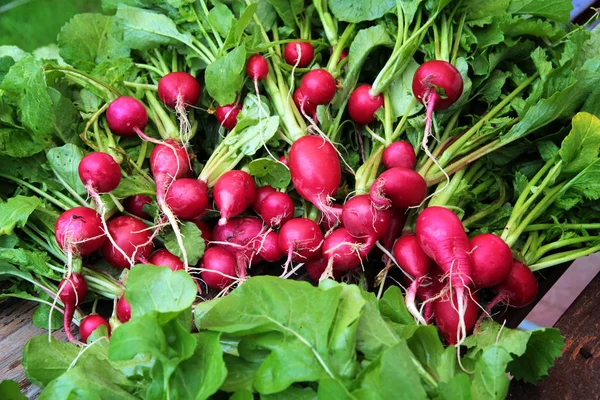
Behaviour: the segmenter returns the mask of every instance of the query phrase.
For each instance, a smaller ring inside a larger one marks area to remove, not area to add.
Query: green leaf
[[[2,248],[0,251],[0,261],[5,261],[19,268],[24,271],[29,271],[35,275],[39,275],[55,279],[59,279],[61,277],[57,273],[48,267],[47,263],[50,259],[47,253],[40,251],[20,249],[22,248],[14,249],[8,249]],[[0,214],[2,212],[0,208]]]
[[[498,0],[491,2],[487,0],[475,0],[470,2],[468,7],[465,8],[466,14],[466,20],[469,25],[481,25],[485,23],[490,23],[494,17],[500,17],[506,15],[506,11],[512,0]]]
[[[172,45],[180,42],[190,46],[192,43],[192,34],[179,32],[174,22],[166,15],[138,8],[123,5],[119,5],[115,16],[118,24],[123,28],[123,41],[125,45],[133,49],[142,50],[151,49],[163,45]]]
[[[191,306],[195,299],[197,288],[189,273],[183,270],[173,271],[169,268],[140,264],[131,269],[126,286],[126,299],[130,303],[132,312],[132,319],[143,316],[154,311],[166,314],[162,319],[171,319]]]
[[[80,145],[79,132],[77,132],[77,126],[80,120],[80,115],[77,109],[71,100],[61,95],[61,93],[52,88],[48,88],[48,93],[52,99],[55,118],[54,119],[54,134],[63,144],[71,143],[76,145]]]
[[[508,9],[508,12],[514,14],[539,16],[560,22],[567,23],[570,17],[570,13],[573,7],[571,0],[512,0]]]
[[[12,234],[15,228],[22,228],[26,223],[29,217],[34,211],[37,208],[42,206],[40,199],[36,197],[28,197],[19,195],[9,199],[4,203],[0,203],[0,235],[8,235]]]
[[[73,17],[61,30],[58,36],[58,42],[60,49],[60,54],[65,61],[77,68],[86,71],[90,71],[100,62],[121,57],[125,58],[129,57],[129,48],[123,44],[122,33],[118,30],[111,17],[100,14],[78,14]]]
[[[196,324],[200,330],[206,329],[219,332],[225,332],[235,336],[257,335],[254,340],[259,347],[271,351],[258,369],[254,383],[255,388],[262,393],[273,393],[284,390],[294,382],[311,381],[333,376],[331,367],[327,361],[328,355],[328,333],[336,315],[341,293],[341,288],[321,290],[312,286],[307,282],[291,281],[265,276],[251,278],[209,310],[195,317]],[[305,301],[310,298],[310,303]]]
[[[393,111],[393,116],[396,118],[406,115],[411,116],[417,113],[423,107],[421,103],[414,100],[412,89],[412,79],[416,70],[420,65],[412,58],[402,74],[395,79],[390,85],[388,89]]]
[[[72,144],[67,144],[63,146],[50,149],[47,153],[48,162],[58,180],[64,181],[64,184],[75,190],[78,194],[83,195],[87,193],[85,187],[81,181],[78,171],[79,164],[85,155],[82,149]]]
[[[248,166],[250,175],[257,177],[266,185],[269,185],[277,189],[283,189],[287,187],[291,180],[290,170],[284,165],[278,161],[271,158],[259,158],[250,162]]]
[[[32,317],[33,323],[39,328],[47,330],[49,327],[53,330],[63,327],[63,321],[62,314],[56,310],[53,310],[52,317],[52,322],[49,326],[50,308],[47,304],[41,303],[36,309]]]
[[[231,10],[225,4],[217,3],[209,12],[208,16],[208,20],[212,27],[214,27],[220,35],[224,38],[228,36],[236,21],[234,16]]]
[[[297,23],[297,16],[304,11],[304,0],[267,0],[274,8],[286,26],[293,29],[296,29]]]
[[[379,302],[379,308],[381,315],[389,319],[393,322],[406,325],[414,325],[415,323],[414,319],[407,309],[403,295],[399,287],[395,286],[390,286],[385,292],[382,298]]]
[[[156,193],[156,185],[154,185],[145,178],[139,175],[130,175],[122,177],[122,178],[118,186],[112,192],[113,195],[118,198],[125,198],[139,194],[154,196]]]
[[[183,245],[187,255],[189,265],[196,265],[203,255],[206,245],[205,241],[201,236],[201,230],[192,222],[189,221],[179,226],[183,240]],[[183,254],[178,244],[174,233],[171,230],[165,237],[165,247],[172,253],[182,259]]]
[[[206,70],[205,77],[206,89],[211,96],[221,105],[230,104],[234,102],[238,93],[241,89],[243,84],[243,73],[246,61],[246,53],[245,46],[240,46],[211,63]]]
[[[471,389],[471,384],[469,380],[469,376],[465,373],[460,373],[452,378],[449,382],[439,382],[439,387],[440,399],[445,400],[472,400]]]
[[[444,373],[448,371],[447,365],[444,365],[442,361],[444,354],[444,348],[439,337],[439,334],[436,327],[432,326],[419,326],[412,336],[407,341],[408,346],[418,361],[429,370],[439,371],[440,380]],[[452,356],[456,357],[455,352]]]
[[[472,376],[472,397],[474,400],[503,399],[506,397],[510,380],[506,373],[506,369],[507,365],[512,359],[509,353],[503,348],[499,346],[492,346],[485,349],[475,363],[475,370]]]
[[[585,112],[580,112],[573,118],[571,131],[567,137],[563,140],[559,153],[564,165],[562,168],[562,173],[567,174],[576,174],[585,168],[597,159],[600,151],[600,119],[593,115]]]
[[[392,347],[399,343],[400,339],[396,331],[384,320],[379,311],[376,297],[373,293],[363,292],[363,296],[366,301],[359,323],[357,331],[357,349],[364,355],[367,360],[373,360],[387,348]]]
[[[378,1],[368,0],[358,2],[349,0],[329,0],[327,4],[336,18],[342,21],[354,23],[357,23],[365,21],[371,21],[380,18],[386,13],[392,11],[395,7],[397,3],[393,0],[382,0]]]
[[[20,391],[18,383],[14,381],[10,380],[5,380],[0,383],[0,397],[4,400],[28,400]]]
[[[256,372],[260,366],[260,362],[247,361],[240,357],[238,357],[228,354],[224,354],[224,360],[226,364],[227,374],[226,378],[221,387],[221,390],[228,392],[236,392],[240,390],[246,390],[253,391],[253,383],[255,379]]]
[[[308,387],[303,388],[291,386],[287,389],[281,392],[274,394],[267,394],[265,395],[261,394],[260,399],[263,400],[318,400],[317,394],[312,388]]]
[[[274,136],[279,126],[279,116],[272,116],[258,121],[256,124],[249,126],[234,134],[230,134],[224,139],[223,143],[230,146],[243,144],[238,148],[240,153],[247,156],[252,156]]]

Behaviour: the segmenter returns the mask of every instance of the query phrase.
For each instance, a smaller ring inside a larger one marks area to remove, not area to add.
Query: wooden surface
[[[600,399],[600,275],[598,275],[572,305],[556,324],[566,339],[563,357],[559,358],[555,366],[551,369],[548,377],[536,386],[517,382],[512,382],[508,398],[515,400],[531,400],[536,399],[559,400],[570,399],[585,400]],[[23,347],[30,338],[45,331],[31,324],[31,316],[36,306],[29,302],[19,302],[7,301],[0,304],[0,379],[12,379],[18,381],[21,388],[28,398],[35,398],[39,392],[38,388],[27,382],[20,361]],[[54,336],[60,340],[67,340],[61,329]],[[592,355],[587,359],[580,353],[582,347]]]

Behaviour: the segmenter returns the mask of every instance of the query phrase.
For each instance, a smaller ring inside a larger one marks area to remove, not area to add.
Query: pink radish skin
[[[201,279],[206,283],[208,287],[215,289],[222,290],[234,283],[233,279],[228,277],[236,277],[236,259],[230,252],[220,247],[210,247],[205,252],[200,264],[201,272]]]
[[[322,250],[323,258],[332,266],[332,271],[343,272],[349,271],[360,266],[362,261],[365,259],[370,249],[364,243],[350,234],[346,228],[339,228],[330,233],[324,240]]]
[[[179,103],[183,106],[194,105],[199,101],[201,93],[201,87],[197,80],[191,74],[184,72],[173,72],[164,76],[159,80],[158,87],[158,94],[162,101],[170,108],[176,108]]]
[[[504,281],[511,271],[513,264],[512,252],[507,244],[499,237],[495,235],[486,233],[475,236],[470,240],[472,268],[471,277],[475,288],[489,288],[500,284]]]
[[[252,177],[244,171],[234,170],[226,173],[219,178],[216,183],[213,192],[214,201],[220,211],[221,218],[218,224],[222,225],[226,224],[228,219],[244,212],[252,203],[256,194],[256,186]]]
[[[180,258],[176,256],[170,252],[166,249],[160,249],[153,253],[148,260],[149,263],[153,265],[160,266],[168,267],[173,271],[182,270],[184,269],[184,265]]]
[[[431,97],[435,92],[435,104],[432,108],[437,111],[443,110],[449,107],[461,96],[463,89],[463,79],[458,70],[451,64],[445,61],[439,60],[433,60],[423,63],[415,72],[412,83],[412,90],[414,95],[421,103],[425,104],[431,101]],[[445,93],[443,97],[436,92],[436,88],[442,89]]]
[[[172,139],[168,139],[162,144],[155,146],[150,157],[150,168],[157,185],[157,197],[162,196],[166,193],[166,189],[173,180],[185,177],[190,173],[191,169],[188,154],[185,148]]]
[[[190,178],[181,178],[174,181],[169,187],[166,196],[166,203],[173,212],[175,216],[185,221],[189,221],[202,215],[209,205],[208,189],[205,182]]]
[[[256,82],[264,79],[268,75],[269,69],[268,64],[266,60],[261,54],[256,54],[249,57],[246,66],[246,73],[252,80]]]
[[[63,251],[74,255],[83,256],[91,254],[100,248],[106,240],[106,236],[102,228],[102,221],[101,217],[95,210],[85,207],[76,207],[63,212],[56,221],[55,230],[55,236],[58,244]]]
[[[387,146],[382,155],[382,162],[386,169],[396,168],[397,167],[401,168],[414,169],[416,162],[416,156],[413,147],[408,142],[402,141],[398,141]]]
[[[380,108],[384,106],[384,100],[381,94],[374,96],[370,93],[371,85],[361,85],[356,88],[349,97],[348,104],[348,112],[353,122],[363,125],[375,121],[375,112]]]
[[[300,85],[300,89],[308,101],[315,105],[321,105],[328,104],[334,98],[336,91],[336,85],[335,80],[331,74],[324,69],[315,69],[308,72],[302,79]]]
[[[538,283],[532,271],[522,263],[515,260],[509,274],[501,284],[496,287],[498,293],[497,298],[492,301],[488,307],[490,309],[500,301],[504,301],[510,306],[516,308],[521,308],[527,306],[536,299],[538,291]]]
[[[131,307],[127,300],[126,300],[124,295],[122,295],[117,302],[116,309],[116,313],[117,317],[120,321],[124,323],[129,321],[131,317]]]
[[[318,282],[325,271],[327,267],[327,260],[322,256],[318,258],[307,262],[306,261],[305,267],[307,272],[309,276],[313,281]],[[341,271],[333,270],[333,276],[335,280],[339,280],[343,274]]]
[[[216,245],[222,247],[227,251],[234,255],[237,261],[238,267],[238,276],[243,279],[246,275],[246,270],[249,262],[251,259],[253,264],[261,260],[257,254],[262,239],[263,225],[260,219],[253,217],[243,217],[241,218],[233,218],[224,225],[218,225],[213,232],[213,240],[220,243]],[[225,244],[230,242],[231,245]]]
[[[291,260],[295,262],[303,262],[318,257],[321,253],[321,247],[323,240],[323,235],[317,224],[312,220],[305,218],[294,218],[284,224],[280,230],[278,240],[281,251],[288,255],[288,261]]]
[[[311,44],[306,42],[291,42],[287,43],[284,49],[284,58],[287,64],[301,68],[307,67],[311,62],[314,56],[314,50]]]
[[[271,186],[265,185],[267,186],[262,186],[256,189],[256,193],[252,204],[252,208],[256,213],[260,215],[260,208],[263,201],[266,197],[272,193],[276,192],[276,190]]]
[[[237,117],[241,110],[240,106],[236,104],[228,104],[230,105],[218,106],[215,112],[215,116],[220,125],[224,127],[225,129],[230,130],[234,129],[237,123]]]
[[[196,219],[192,221],[200,230],[201,232],[201,236],[205,241],[207,245],[212,239],[212,228],[205,222],[199,219]]]
[[[136,135],[138,130],[143,132],[148,122],[148,115],[145,107],[140,101],[134,98],[126,96],[122,96],[111,102],[106,111],[106,119],[110,130],[114,133],[120,136],[129,136]]]
[[[370,200],[368,195],[357,195],[346,202],[343,207],[342,216],[342,224],[353,237],[362,239],[371,245],[376,241],[383,237],[390,228],[390,222],[391,212],[387,209],[377,209]]]
[[[405,224],[406,218],[406,211],[402,209],[390,208],[390,227],[386,233],[381,240],[383,247],[388,250],[391,251],[396,240],[401,234]]]
[[[112,191],[119,185],[121,178],[121,172],[119,164],[115,162],[114,158],[109,154],[101,152],[94,152],[85,156],[80,162],[78,167],[78,171],[81,181],[86,185],[90,185],[93,189],[99,193],[106,193]]]
[[[423,317],[427,325],[433,321],[434,309],[434,301],[426,301],[433,298],[442,290],[442,284],[440,280],[442,279],[442,273],[438,267],[434,266],[428,275],[420,280],[420,282],[416,291],[416,297],[422,302],[426,302],[423,306]]]
[[[434,314],[436,324],[442,335],[450,345],[454,345],[458,343],[457,338],[457,333],[459,329],[460,320],[460,316],[457,310],[459,307],[457,299],[458,293],[453,293],[452,303],[450,297],[446,295],[439,299],[434,301]],[[466,305],[464,315],[464,323],[467,334],[471,332],[474,327],[478,317],[479,309],[477,303],[477,297],[474,293],[472,296],[466,296]]]
[[[428,257],[421,247],[415,234],[410,234],[403,236],[397,240],[393,248],[393,255],[400,267],[414,278],[420,278],[428,274],[429,272],[435,265],[432,259]]]
[[[151,239],[151,231],[144,222],[134,217],[126,216],[119,216],[107,222],[109,233],[118,247],[122,250],[133,263],[143,258],[147,258],[152,251],[153,245]],[[106,241],[101,250],[104,257],[109,264],[116,268],[129,268],[133,265],[124,256],[110,241]]]
[[[260,206],[260,210],[259,214],[265,223],[272,227],[278,227],[293,218],[295,209],[293,201],[290,196],[282,192],[275,192],[267,195],[263,200]]]
[[[325,232],[327,232],[343,225],[342,221],[340,217],[343,212],[343,206],[339,204],[332,204],[330,209],[334,212],[330,213],[323,213],[322,218],[319,225],[321,229]]]
[[[317,110],[317,106],[308,101],[308,100],[301,90],[300,87],[294,91],[293,99],[296,106],[300,111],[312,117],[316,116],[315,115]]]
[[[92,314],[83,318],[80,323],[79,330],[82,342],[87,344],[87,340],[96,329],[103,325],[107,328],[108,337],[110,337],[111,331],[109,323],[102,317],[97,314]]]
[[[370,188],[370,199],[377,207],[384,208],[392,206],[398,208],[405,208],[414,207],[420,205],[426,197],[427,191],[427,185],[422,176],[413,170],[402,168],[393,168],[383,172],[375,181]]]
[[[123,205],[126,211],[140,218],[145,219],[150,219],[150,215],[143,210],[144,205],[152,203],[152,197],[145,195],[138,194],[133,196],[129,197],[124,201]]]
[[[285,155],[284,155],[280,157],[279,160],[280,163],[284,164],[284,165],[289,167],[288,164],[288,163],[287,159]]]
[[[330,198],[336,193],[341,182],[341,173],[340,162],[336,151],[332,144],[319,136],[305,136],[296,140],[291,147],[288,157],[289,167],[293,184],[298,193],[306,200],[311,202],[321,211],[326,214],[330,214],[336,218],[341,217],[341,210],[330,207]]]
[[[71,343],[76,341],[71,332],[70,327],[76,307],[81,303],[87,294],[88,288],[85,278],[80,274],[74,272],[66,279],[61,280],[58,286],[60,300],[61,300],[64,306],[63,323],[66,334]]]
[[[284,254],[279,247],[278,242],[278,235],[275,231],[270,231],[263,235],[260,242],[258,255],[263,259],[268,262],[275,262],[281,259],[284,255]]]

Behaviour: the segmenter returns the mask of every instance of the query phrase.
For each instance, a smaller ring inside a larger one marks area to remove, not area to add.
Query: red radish
[[[342,216],[342,221],[343,225],[352,236],[365,240],[369,244],[373,245],[378,240],[384,236],[390,227],[390,222],[391,212],[387,209],[377,209],[370,200],[368,195],[358,195],[345,202],[343,207]]]
[[[201,233],[201,237],[203,238],[205,242],[208,242],[212,240],[212,228],[205,222],[199,219],[196,219],[191,222],[194,222],[196,226],[200,229]]]
[[[313,59],[314,55],[314,50],[311,44],[307,42],[291,42],[287,43],[284,49],[284,58],[287,64],[302,68],[306,67],[310,64]]]
[[[117,317],[120,321],[124,323],[130,320],[131,316],[131,307],[127,300],[126,300],[124,295],[123,295],[118,299],[116,307],[116,313]]]
[[[180,258],[176,256],[170,252],[166,249],[159,249],[151,255],[148,261],[152,265],[168,267],[173,271],[181,270],[185,269],[183,263]]]
[[[260,259],[257,255],[262,239],[263,225],[261,219],[254,217],[243,217],[241,218],[232,218],[224,225],[217,225],[213,232],[213,239],[218,246],[222,247],[234,255],[237,260],[238,266],[238,276],[243,279],[246,274],[246,268],[251,259],[253,264]]]
[[[157,197],[160,195],[164,196],[167,188],[173,180],[185,177],[190,173],[191,168],[187,151],[183,146],[174,140],[168,139],[162,144],[155,146],[150,156],[150,168],[157,185]]]
[[[263,259],[268,262],[273,262],[277,261],[283,257],[283,253],[280,248],[278,244],[278,234],[273,231],[269,231],[261,237],[259,248],[258,255]]]
[[[343,49],[340,55],[340,57],[339,61],[341,61],[345,59],[347,56],[348,58],[348,51],[347,49]]]
[[[140,131],[144,130],[148,122],[148,115],[145,107],[140,101],[132,97],[122,96],[111,102],[106,111],[106,118],[108,126],[113,133],[122,136],[129,136],[136,135]]]
[[[276,192],[276,191],[272,186],[266,185],[267,186],[262,186],[256,189],[256,193],[252,204],[252,209],[258,214],[260,214],[260,208],[263,200],[270,194]]]
[[[421,279],[416,292],[416,296],[423,304],[422,306],[423,312],[422,316],[426,324],[432,323],[434,312],[434,300],[429,300],[434,298],[439,294],[442,289],[442,273],[440,269],[435,266],[431,269],[429,274]]]
[[[95,210],[85,207],[76,207],[63,212],[56,221],[55,230],[55,236],[58,244],[62,250],[73,255],[84,256],[92,253],[100,248],[104,244],[106,237],[102,227],[102,218]]]
[[[333,271],[344,272],[349,271],[360,266],[362,261],[366,258],[367,254],[370,249],[367,245],[351,235],[346,228],[340,228],[335,230],[325,237],[322,248],[322,252],[323,256],[328,263],[327,268]]]
[[[343,224],[340,217],[343,212],[343,206],[339,204],[332,204],[331,208],[335,213],[323,213],[322,218],[319,224],[320,228],[325,232],[332,230],[337,227],[341,227]]]
[[[322,105],[331,102],[336,92],[336,85],[335,80],[331,74],[324,69],[315,69],[308,72],[302,79],[300,85],[300,89],[308,101],[315,105]]]
[[[288,257],[287,265],[290,261],[303,262],[318,257],[321,253],[321,245],[323,241],[323,235],[317,224],[312,220],[305,218],[294,218],[285,223],[280,230],[279,235],[279,247]]]
[[[237,123],[237,116],[242,111],[241,107],[237,104],[228,104],[230,105],[219,106],[216,108],[215,115],[217,120],[221,126],[228,130],[233,130]]]
[[[82,319],[80,323],[79,330],[80,335],[83,342],[86,343],[88,339],[96,329],[103,325],[106,326],[107,330],[108,337],[110,337],[111,331],[109,323],[102,317],[97,314],[90,314]]]
[[[291,147],[288,157],[289,167],[293,184],[298,193],[305,199],[312,203],[325,214],[329,214],[338,219],[341,215],[341,210],[330,207],[330,199],[337,191],[341,181],[341,171],[339,159],[336,150],[330,142],[318,136],[303,136],[295,141]]]
[[[461,309],[460,300],[457,299],[458,292],[452,292],[452,301],[450,301],[450,296],[446,295],[441,298],[434,301],[434,314],[436,324],[442,335],[449,344],[455,345],[460,342],[456,332],[464,328],[468,335],[474,327],[477,320],[479,310],[477,302],[477,298],[475,294],[465,297],[466,303],[463,316],[457,311]],[[464,324],[463,328],[460,324]]]
[[[134,217],[128,216],[118,216],[107,223],[109,233],[114,240],[114,244],[110,241],[106,241],[102,247],[102,253],[107,262],[114,267],[119,268],[129,268],[142,258],[147,258],[151,253],[153,246],[151,239],[151,232],[144,222]]]
[[[414,149],[410,143],[403,141],[397,141],[387,146],[382,155],[382,162],[386,169],[389,169],[397,167],[401,168],[414,169],[416,162],[416,157]]]
[[[76,307],[82,302],[86,295],[88,290],[87,282],[81,274],[73,272],[67,279],[61,280],[58,286],[59,296],[60,299],[64,305],[63,323],[66,334],[71,343],[76,341],[71,332],[70,327]]]
[[[100,152],[94,152],[85,156],[80,162],[78,168],[78,172],[81,180],[87,187],[88,185],[98,193],[106,193],[112,191],[119,185],[121,178],[121,171],[119,165],[110,154]]]
[[[262,219],[269,225],[273,227],[281,226],[283,224],[293,218],[295,209],[293,201],[290,196],[282,192],[275,192],[267,195],[263,200],[260,206],[260,211],[259,213]]]
[[[158,87],[158,94],[162,101],[170,108],[184,107],[188,105],[195,105],[200,98],[201,92],[201,87],[197,80],[191,74],[184,72],[173,72],[164,76],[159,80]]]
[[[469,302],[469,294],[465,295],[465,291],[472,282],[471,277],[472,267],[470,255],[471,247],[463,226],[456,214],[447,208],[436,206],[431,206],[423,210],[417,218],[415,232],[420,245],[423,250],[441,269],[447,276],[453,292],[455,291],[458,304],[457,308],[461,321],[461,332],[454,332],[460,344],[466,336],[467,332],[466,307]]]
[[[177,217],[184,221],[188,221],[201,216],[209,205],[208,189],[205,182],[190,178],[181,178],[176,180],[169,186],[166,197],[166,203]]]
[[[471,277],[476,288],[487,288],[501,284],[509,274],[513,265],[512,253],[508,245],[499,237],[495,235],[486,233],[475,236],[470,240],[472,268]]]
[[[259,81],[263,79],[268,75],[269,69],[268,64],[266,60],[261,54],[256,54],[249,57],[246,66],[246,72],[249,77],[254,81]]]
[[[390,228],[386,233],[381,240],[381,243],[385,249],[391,251],[394,244],[396,240],[401,234],[405,224],[406,218],[405,210],[401,209],[391,208],[390,211]]]
[[[256,187],[253,178],[246,172],[239,170],[234,170],[226,173],[219,178],[216,183],[213,192],[214,201],[220,211],[221,218],[218,223],[220,226],[226,224],[228,219],[238,215],[245,211],[253,202],[256,192]]]
[[[538,291],[538,283],[533,273],[527,266],[520,262],[515,260],[509,274],[503,282],[496,288],[498,293],[497,298],[493,300],[488,307],[489,310],[497,303],[502,300],[512,307],[519,308],[525,307],[536,299]]]
[[[285,155],[283,155],[279,158],[279,162],[285,165],[286,166],[288,166],[288,163],[287,159]]]
[[[421,247],[415,234],[409,234],[403,236],[397,240],[393,248],[393,255],[400,267],[414,278],[420,278],[428,274],[429,272],[435,265],[432,259],[428,257]]]
[[[124,201],[123,205],[126,211],[140,218],[145,219],[151,219],[150,215],[143,210],[144,205],[152,203],[152,197],[145,195],[138,194],[133,196],[129,197]]]
[[[201,272],[201,278],[210,288],[222,290],[234,283],[234,279],[236,276],[236,260],[232,254],[226,250],[220,247],[210,247],[205,252],[200,264]]]
[[[392,206],[398,208],[405,208],[414,207],[420,205],[426,197],[427,191],[427,185],[422,176],[413,170],[402,168],[393,168],[385,171],[375,180],[370,189],[370,199],[378,208],[384,208]]]
[[[348,111],[351,119],[357,124],[367,124],[375,121],[375,112],[380,108],[384,106],[384,102],[383,95],[372,95],[370,91],[372,87],[366,84],[357,87],[350,96],[348,102]]]
[[[308,100],[301,90],[300,87],[294,91],[293,99],[296,106],[302,113],[314,117],[317,110],[317,106],[310,102]]]
[[[322,256],[318,258],[307,262],[306,261],[305,267],[308,274],[310,278],[314,281],[318,282],[325,271],[327,267],[327,260]],[[333,275],[334,279],[339,280],[342,275],[342,271],[334,270]]]

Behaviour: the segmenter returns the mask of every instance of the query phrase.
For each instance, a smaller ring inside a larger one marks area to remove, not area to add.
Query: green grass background
[[[100,0],[0,0],[0,45],[15,45],[26,51],[31,51],[42,46],[55,43],[60,28],[75,14],[87,12],[101,12]]]

